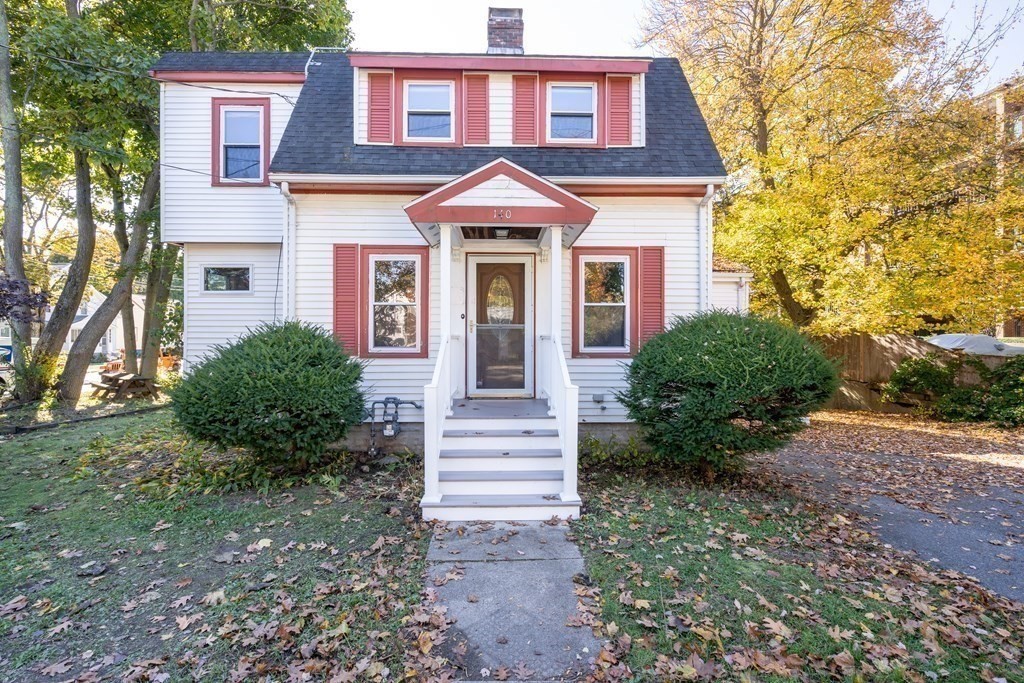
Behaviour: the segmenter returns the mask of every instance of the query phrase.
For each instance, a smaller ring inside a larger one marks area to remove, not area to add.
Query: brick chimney
[[[521,8],[492,8],[489,11],[487,32],[488,36],[488,54],[524,54],[523,43],[523,37],[524,25]]]

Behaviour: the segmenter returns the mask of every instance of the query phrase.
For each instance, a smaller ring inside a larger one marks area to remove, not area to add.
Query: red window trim
[[[538,128],[540,136],[540,146],[545,147],[574,148],[607,148],[607,108],[606,79],[603,75],[597,76],[574,73],[541,73],[539,81],[539,92],[537,108],[538,116]],[[592,84],[597,88],[595,114],[596,136],[594,142],[575,143],[563,140],[551,141],[548,137],[548,109],[549,103],[548,84],[562,82]]]
[[[429,285],[430,277],[429,246],[420,246],[361,245],[359,251],[359,281],[357,285],[359,293],[359,356],[365,358],[427,358],[429,351]],[[368,283],[370,272],[370,257],[377,255],[391,256],[403,254],[419,255],[421,259],[419,291],[417,304],[420,308],[419,349],[406,351],[376,352],[370,350],[372,346],[370,338],[370,295]]]
[[[572,299],[572,333],[571,352],[573,358],[630,358],[635,354],[638,348],[639,318],[639,298],[638,247],[573,247],[572,252],[571,285]],[[608,256],[627,257],[628,261],[630,305],[627,311],[629,352],[615,351],[604,352],[589,350],[583,352],[580,337],[582,330],[582,296],[580,290],[581,263],[584,256]]]
[[[394,73],[394,129],[393,136],[396,146],[451,147],[462,147],[464,138],[462,109],[461,104],[464,100],[462,83],[464,72],[456,70],[400,70],[396,69]],[[437,80],[452,81],[454,85],[453,104],[453,140],[449,142],[423,141],[405,138],[405,127],[404,94],[406,82],[427,81]]]
[[[269,186],[270,144],[270,116],[271,112],[270,98],[248,98],[214,97],[211,101],[212,110],[211,161],[211,185],[221,187],[252,187]],[[263,159],[262,180],[258,182],[225,179],[221,178],[221,110],[226,106],[245,106],[262,107],[262,155]]]

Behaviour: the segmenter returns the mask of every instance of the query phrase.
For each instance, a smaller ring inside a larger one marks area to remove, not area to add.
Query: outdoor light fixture
[[[510,228],[494,228],[495,239],[503,240],[508,238],[510,233]]]

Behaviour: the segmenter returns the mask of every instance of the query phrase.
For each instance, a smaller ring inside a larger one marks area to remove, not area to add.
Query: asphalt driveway
[[[1024,430],[1002,430],[983,425],[948,425],[910,416],[828,411],[814,415],[811,427],[784,449],[756,457],[757,465],[777,475],[803,496],[842,506],[861,515],[885,543],[916,553],[923,561],[972,576],[988,589],[1024,603]]]

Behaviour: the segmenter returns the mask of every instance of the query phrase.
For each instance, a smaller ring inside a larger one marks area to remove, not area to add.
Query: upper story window
[[[548,108],[547,137],[548,141],[596,142],[596,128],[597,92],[596,84],[561,84],[553,83],[549,85],[548,100]]]
[[[267,185],[266,171],[269,164],[269,99],[214,98],[213,153],[213,185]]]
[[[405,140],[449,142],[454,141],[454,83],[449,81],[442,82],[405,82]]]

